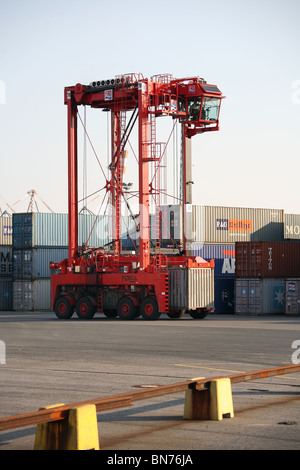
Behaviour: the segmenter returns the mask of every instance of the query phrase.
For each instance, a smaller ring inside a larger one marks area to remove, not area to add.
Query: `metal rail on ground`
[[[37,425],[43,423],[47,423],[55,421],[64,420],[68,417],[69,409],[85,405],[95,405],[97,412],[113,410],[120,408],[132,406],[132,402],[140,400],[148,399],[159,396],[192,390],[202,391],[208,389],[212,380],[225,379],[230,379],[231,384],[288,374],[300,372],[300,364],[249,372],[245,372],[226,376],[194,379],[184,381],[171,384],[154,387],[147,389],[130,392],[78,402],[18,415],[0,418],[0,431],[4,431],[24,427]]]

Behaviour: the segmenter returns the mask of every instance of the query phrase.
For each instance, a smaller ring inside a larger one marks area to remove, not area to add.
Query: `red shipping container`
[[[241,278],[286,277],[300,277],[300,243],[296,242],[236,242],[236,277]]]

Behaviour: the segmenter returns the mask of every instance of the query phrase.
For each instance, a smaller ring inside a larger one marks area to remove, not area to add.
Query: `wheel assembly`
[[[136,316],[137,307],[135,305],[132,299],[128,296],[124,296],[118,301],[117,308],[117,313],[120,319],[125,320],[131,320],[135,318]]]
[[[195,309],[197,310],[190,310],[189,313],[192,318],[197,319],[203,319],[207,316],[208,312],[204,310],[200,309]]]
[[[68,319],[72,317],[74,311],[74,307],[71,304],[69,300],[66,296],[61,296],[56,300],[54,309],[56,314],[57,318],[62,319]]]
[[[175,310],[167,312],[168,317],[172,319],[179,319],[183,317],[185,313],[185,310],[183,309],[179,310]]]
[[[158,306],[157,302],[155,298],[150,296],[146,296],[141,303],[140,308],[140,313],[145,320],[156,320],[160,317],[160,313],[158,310]]]
[[[80,298],[77,302],[76,307],[76,313],[79,319],[92,319],[96,311],[96,307],[90,297],[85,297],[85,296]]]

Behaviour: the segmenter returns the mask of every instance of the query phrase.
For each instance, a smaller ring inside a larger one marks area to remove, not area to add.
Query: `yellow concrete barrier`
[[[188,390],[185,395],[184,414],[184,419],[191,420],[199,419],[200,420],[221,420],[225,417],[234,417],[232,396],[230,379],[221,379],[216,379],[211,381],[208,389],[199,391],[195,389]]]
[[[75,408],[71,408],[69,412],[67,440],[67,450],[100,450],[98,432],[97,417],[95,405],[84,405]]]
[[[49,422],[37,425],[34,446],[34,450],[100,450],[99,442],[96,407],[97,406],[88,404],[73,408],[69,408],[68,419]],[[40,408],[40,410],[50,409],[59,406],[64,406],[63,403]]]
[[[40,424],[37,424],[36,429],[35,439],[34,446],[34,450],[60,450],[64,445],[67,427],[66,424],[67,424],[65,420],[60,420],[58,421],[48,422]],[[50,409],[55,407],[64,406],[64,404],[56,404],[48,406],[42,407],[41,406],[40,410],[45,410]]]

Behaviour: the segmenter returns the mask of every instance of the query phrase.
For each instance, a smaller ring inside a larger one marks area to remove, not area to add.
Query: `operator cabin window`
[[[188,120],[191,121],[199,121],[199,117],[201,105],[201,98],[190,98],[188,101]]]
[[[211,97],[204,97],[201,115],[201,121],[216,121],[218,118],[220,104],[220,100],[219,98]]]
[[[179,111],[185,113],[186,111],[186,104],[184,99],[183,98],[179,98],[178,101],[179,107]],[[179,121],[182,122],[184,122],[186,119],[186,117],[180,117]]]

